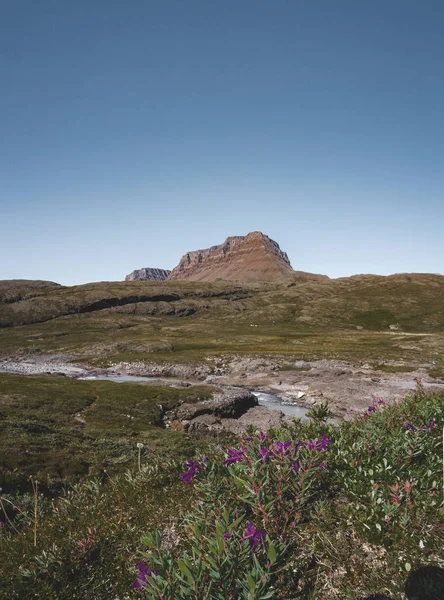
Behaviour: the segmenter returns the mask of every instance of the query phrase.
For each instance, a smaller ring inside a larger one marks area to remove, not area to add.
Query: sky
[[[118,279],[140,267],[174,268],[184,253],[224,242],[226,237],[261,230],[279,243],[296,269],[339,277],[359,273],[444,272],[444,2],[440,0],[185,0],[80,0],[0,0],[0,279],[45,279],[68,285]]]

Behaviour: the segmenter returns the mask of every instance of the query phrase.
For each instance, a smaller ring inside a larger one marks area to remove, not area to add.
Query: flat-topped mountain
[[[155,268],[143,268],[138,270],[135,270],[130,274],[125,277],[125,281],[163,281],[167,279],[171,272],[170,270],[167,270]]]
[[[280,281],[290,278],[295,274],[286,253],[282,251],[277,243],[261,232],[252,232],[245,236],[238,236],[228,237],[223,244],[214,246],[206,249],[189,252],[184,255],[179,264],[170,274],[169,280],[176,280],[205,281],[212,282],[217,280],[236,281],[245,283],[259,281]]]

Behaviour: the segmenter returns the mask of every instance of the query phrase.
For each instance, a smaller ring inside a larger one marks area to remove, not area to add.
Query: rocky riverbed
[[[228,395],[235,389],[245,392],[244,400],[251,395],[252,391],[272,394],[279,397],[284,404],[311,407],[325,401],[329,402],[331,410],[338,416],[345,416],[352,410],[357,411],[365,409],[375,396],[391,401],[403,398],[408,391],[415,388],[418,377],[426,388],[444,391],[444,381],[431,378],[427,373],[427,365],[406,367],[407,372],[383,372],[365,364],[328,360],[291,362],[286,356],[283,360],[233,356],[222,359],[209,358],[201,365],[184,365],[169,363],[160,364],[145,362],[115,364],[106,369],[97,369],[87,364],[72,363],[74,356],[59,354],[48,356],[29,356],[23,359],[9,359],[0,362],[0,370],[26,374],[49,374],[80,378],[95,377],[114,378],[120,380],[139,378],[143,381],[164,385],[190,385],[201,383],[225,390]],[[285,417],[276,410],[270,410],[265,406],[257,406],[257,402],[236,415],[228,416],[213,415],[214,419],[223,418],[226,426],[236,431],[254,420],[262,427],[267,421],[276,427]],[[218,424],[209,418],[210,411],[194,416],[198,420],[190,427],[197,429],[206,427],[217,430]]]

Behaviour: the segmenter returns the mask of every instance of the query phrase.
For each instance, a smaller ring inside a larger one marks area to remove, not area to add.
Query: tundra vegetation
[[[139,469],[141,429],[132,440],[132,462],[114,474],[86,478],[83,482],[44,489],[44,495],[35,490],[3,492],[0,555],[2,570],[0,590],[4,598],[87,598],[224,599],[228,598],[349,599],[378,591],[401,599],[407,574],[422,564],[442,566],[444,535],[441,438],[444,421],[444,395],[426,394],[419,383],[416,393],[410,393],[402,403],[389,404],[378,398],[367,410],[336,427],[325,421],[326,408],[313,414],[309,423],[295,422],[267,433],[251,430],[235,443],[200,442],[190,459],[189,446],[166,454],[145,438]]]
[[[248,430],[240,440],[189,439],[183,433],[162,428],[162,411],[183,401],[194,402],[211,397],[215,389],[207,386],[177,387],[74,380],[66,377],[0,374],[0,597],[7,599],[172,599],[220,600],[224,599],[351,600],[369,594],[387,594],[395,600],[403,599],[406,579],[421,565],[444,567],[444,517],[442,467],[442,428],[444,424],[444,394],[426,392],[421,384],[401,402],[391,403],[376,398],[364,412],[352,415],[339,425],[330,423],[327,403],[313,408],[308,423],[295,420],[278,430]],[[25,358],[56,353],[97,367],[125,361],[198,365],[233,354],[268,359],[279,355],[284,372],[296,359],[331,358],[367,362],[390,371],[390,361],[398,361],[405,373],[420,363],[438,378],[443,374],[444,277],[428,275],[402,275],[385,278],[367,277],[334,280],[295,278],[295,284],[252,285],[125,282],[96,284],[66,288],[45,282],[0,283],[0,350],[3,357]]]

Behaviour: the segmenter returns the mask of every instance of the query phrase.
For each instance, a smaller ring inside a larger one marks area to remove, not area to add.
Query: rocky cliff
[[[144,268],[134,271],[125,277],[125,281],[145,280],[150,281],[163,281],[167,279],[171,272],[172,271],[162,269],[152,268]]]
[[[196,281],[215,281],[219,279],[223,280],[244,282],[265,281],[279,281],[290,278],[295,274],[290,264],[287,254],[280,249],[279,245],[261,232],[252,232],[245,236],[228,237],[223,244],[206,249],[189,252],[183,256],[179,264],[170,274],[169,280],[177,280],[184,279]]]

